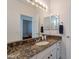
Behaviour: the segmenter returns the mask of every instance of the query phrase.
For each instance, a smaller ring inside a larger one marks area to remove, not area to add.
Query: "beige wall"
[[[33,6],[28,4],[29,3],[24,2],[21,0],[8,0],[7,3],[8,1],[7,5],[8,3],[7,7],[8,5],[7,10],[8,8],[7,17],[7,23],[8,21],[7,26],[8,26],[7,31],[8,36],[7,41],[10,42],[22,40],[22,39],[21,35],[22,37],[21,33],[21,20],[20,16],[23,15],[29,16],[33,17],[33,33],[36,32],[37,34],[38,30],[38,27],[37,29],[38,25],[38,19],[39,17],[37,12],[39,12],[35,9],[37,8]]]

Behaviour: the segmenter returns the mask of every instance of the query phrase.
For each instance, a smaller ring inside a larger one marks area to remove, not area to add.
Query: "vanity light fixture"
[[[27,2],[32,4],[33,5],[34,5],[39,8],[43,10],[43,11],[47,11],[47,6],[44,4],[40,2],[37,1],[39,0],[26,0]]]

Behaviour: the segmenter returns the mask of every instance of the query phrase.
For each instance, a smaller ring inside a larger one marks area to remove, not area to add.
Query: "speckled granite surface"
[[[48,36],[47,39],[48,42],[51,42],[48,44],[43,46],[39,46],[35,45],[36,41],[33,39],[24,40],[24,41],[15,42],[7,44],[7,52],[8,56],[7,54],[7,59],[29,59],[33,56],[37,54],[45,49],[49,47],[58,41],[61,40],[61,37],[57,36]],[[37,37],[37,39],[38,39],[38,38]],[[41,40],[40,39],[40,41],[41,41]]]

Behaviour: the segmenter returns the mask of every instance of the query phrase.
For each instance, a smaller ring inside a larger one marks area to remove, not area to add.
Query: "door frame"
[[[31,16],[25,15],[21,14],[23,15],[20,15],[20,37],[22,41],[23,39],[23,21],[22,16],[27,16],[32,18],[33,21],[33,17]],[[32,27],[33,27],[33,26],[32,25]]]

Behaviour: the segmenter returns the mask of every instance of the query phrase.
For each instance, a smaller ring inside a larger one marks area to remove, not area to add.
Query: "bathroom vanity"
[[[41,40],[37,42],[33,39],[30,39],[22,41],[11,43],[8,44],[8,49],[7,47],[8,53],[7,51],[8,57],[7,59],[60,59],[61,55],[60,56],[61,52],[61,37],[57,36],[50,36],[46,38],[48,39],[43,42],[50,42],[48,43],[47,43],[44,45],[45,44],[41,45],[43,44],[39,45],[39,43],[37,46],[37,43],[42,42],[44,41]],[[38,38],[37,39],[38,41]]]
[[[57,42],[51,46],[42,51],[30,58],[31,59],[60,59],[61,57],[60,52],[61,54],[60,50],[61,52],[61,41],[59,41]]]

